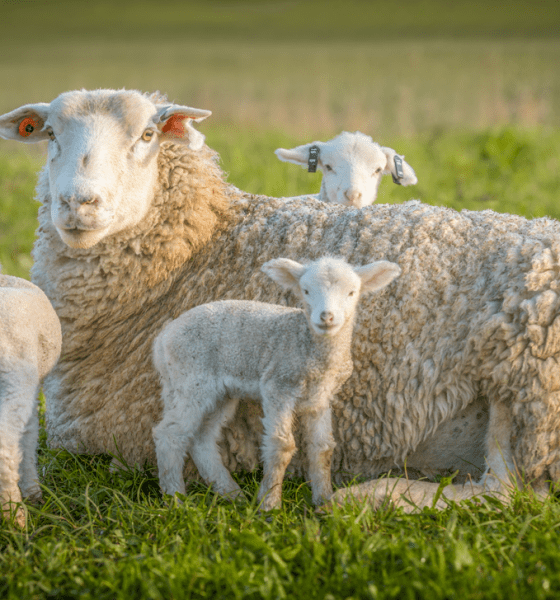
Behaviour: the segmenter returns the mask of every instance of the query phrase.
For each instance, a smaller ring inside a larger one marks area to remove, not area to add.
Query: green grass
[[[309,502],[311,492],[299,479],[284,483],[284,507],[265,516],[256,512],[257,478],[249,473],[238,479],[250,501],[233,505],[219,499],[201,485],[194,485],[183,505],[167,504],[160,498],[153,475],[132,471],[110,474],[106,457],[75,457],[64,451],[46,450],[43,445],[40,462],[44,472],[44,505],[39,508],[29,507],[28,526],[23,532],[4,524],[0,529],[0,597],[7,598],[159,599],[184,598],[427,598],[436,599],[555,598],[560,592],[560,504],[554,499],[541,503],[520,492],[508,508],[495,501],[485,506],[454,505],[441,512],[425,509],[417,515],[404,515],[401,510],[382,509],[376,512],[358,506],[335,510],[334,514],[316,514]]]
[[[316,514],[310,504],[310,490],[302,480],[286,481],[283,508],[269,515],[259,515],[254,504],[260,473],[244,474],[239,480],[250,502],[231,505],[217,498],[203,485],[194,485],[182,505],[168,506],[160,496],[154,475],[133,470],[110,474],[108,457],[76,457],[64,451],[48,449],[43,429],[39,457],[45,503],[39,508],[29,506],[27,528],[21,532],[7,523],[0,524],[0,598],[168,599],[173,598],[373,598],[486,599],[510,597],[555,598],[560,592],[560,504],[554,497],[541,504],[526,494],[517,494],[512,505],[452,506],[441,512],[426,509],[416,516],[389,509],[376,511],[350,506],[330,514]],[[560,218],[560,131],[528,130],[512,127],[476,132],[435,132],[405,139],[391,138],[382,141],[403,151],[419,176],[419,186],[403,189],[386,178],[381,187],[379,202],[400,202],[415,197],[434,204],[473,209],[490,208],[534,217],[546,215]],[[252,192],[279,195],[318,191],[320,176],[276,160],[272,150],[304,141],[284,133],[202,126],[210,145],[219,150],[230,181]],[[0,154],[0,255],[5,272],[27,276],[38,206],[31,198],[42,157],[11,144],[11,153]]]

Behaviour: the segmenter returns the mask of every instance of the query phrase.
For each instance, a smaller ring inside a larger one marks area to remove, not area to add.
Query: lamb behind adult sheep
[[[0,513],[8,514],[13,508],[12,503],[21,502],[22,496],[34,500],[40,499],[41,491],[38,482],[36,459],[38,428],[37,397],[40,380],[53,368],[60,354],[61,344],[61,332],[59,320],[48,299],[40,289],[31,283],[19,278],[0,274]],[[26,521],[21,507],[16,510],[16,522],[21,526]]]
[[[155,462],[151,429],[161,416],[160,386],[151,359],[151,344],[164,323],[196,305],[220,299],[247,299],[293,305],[297,299],[266,285],[259,266],[277,256],[314,259],[329,252],[357,265],[380,259],[398,263],[403,274],[374,299],[366,298],[359,305],[353,341],[354,373],[333,401],[333,431],[337,446],[333,455],[333,474],[338,482],[357,475],[372,478],[398,464],[432,473],[454,471],[476,476],[485,463],[500,480],[512,465],[536,486],[560,477],[560,223],[549,218],[531,220],[490,211],[461,212],[411,201],[402,205],[375,205],[358,210],[309,200],[285,200],[250,195],[226,184],[215,153],[206,146],[189,148],[193,129],[184,125],[203,112],[128,90],[65,93],[49,104],[27,105],[0,117],[0,136],[27,141],[50,139],[48,161],[38,180],[37,195],[42,202],[32,277],[51,300],[61,320],[65,350],[63,358],[45,381],[49,443],[76,451],[103,452],[119,450],[129,463]],[[241,401],[233,423],[225,431],[224,462],[229,469],[256,466],[261,428],[259,406]],[[436,484],[417,482],[427,490],[425,502],[431,502]],[[296,453],[291,468],[304,473],[304,463]],[[21,127],[26,118],[34,121],[30,132]]]
[[[382,260],[356,269],[341,259],[326,257],[307,265],[283,258],[266,262],[261,270],[283,287],[292,291],[303,303],[304,310],[242,300],[223,300],[195,307],[167,325],[156,338],[154,345],[154,363],[162,379],[163,419],[153,430],[161,488],[166,494],[185,493],[183,475],[184,457],[187,451],[195,463],[201,476],[219,493],[235,497],[242,492],[221,461],[218,445],[223,426],[230,421],[241,398],[259,401],[264,411],[262,453],[265,474],[259,491],[259,500],[264,511],[280,506],[282,483],[285,471],[296,449],[292,424],[296,413],[304,430],[309,466],[308,471],[315,505],[328,500],[332,496],[331,459],[335,444],[332,434],[330,403],[333,396],[352,373],[351,342],[355,313],[360,294],[367,291],[378,291],[390,283],[400,271],[397,265]]]
[[[326,142],[316,141],[290,149],[279,148],[274,152],[281,161],[294,163],[308,169],[312,149],[317,148],[314,167],[324,172],[320,192],[316,197],[322,201],[360,208],[375,203],[382,176],[391,174],[394,182],[404,186],[413,185],[418,182],[415,172],[407,162],[391,148],[381,146],[366,135],[358,131],[354,133],[344,132]]]

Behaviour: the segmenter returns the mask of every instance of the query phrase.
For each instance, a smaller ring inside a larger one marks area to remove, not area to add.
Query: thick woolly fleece
[[[46,296],[38,287],[23,279],[0,274],[0,509],[9,510],[9,502],[20,502],[22,497],[41,497],[36,466],[36,451],[38,435],[37,396],[40,381],[52,368],[59,357],[61,345],[61,331],[57,316]],[[16,514],[16,520],[21,526],[24,522],[24,515],[21,509]]]
[[[475,405],[481,420],[471,441],[480,451],[487,421],[482,396],[507,405],[513,416],[513,453],[518,466],[530,477],[560,479],[560,296],[560,223],[549,219],[527,220],[490,211],[461,213],[412,201],[403,205],[374,205],[360,210],[322,204],[313,199],[288,201],[246,194],[226,185],[213,152],[205,147],[199,153],[167,143],[161,148],[159,185],[151,211],[139,225],[85,250],[71,249],[61,241],[51,221],[46,173],[41,174],[37,194],[42,203],[32,279],[48,294],[62,322],[64,356],[45,383],[49,443],[87,452],[119,451],[129,463],[155,462],[151,428],[161,418],[160,385],[150,357],[153,340],[164,324],[194,306],[220,299],[249,299],[288,305],[295,304],[295,297],[281,292],[259,270],[264,262],[280,256],[313,260],[327,253],[344,257],[353,265],[384,259],[398,263],[403,274],[382,292],[361,301],[355,325],[353,345],[354,372],[333,402],[333,425],[337,446],[333,458],[333,473],[338,481],[358,475],[372,477],[392,465],[401,464],[423,445],[427,453],[438,443],[438,431],[463,417]],[[241,402],[234,422],[225,431],[224,462],[228,468],[252,468],[258,459],[260,408],[248,402]],[[295,471],[301,468],[301,452],[291,462]],[[454,467],[457,456],[448,456],[448,466]]]

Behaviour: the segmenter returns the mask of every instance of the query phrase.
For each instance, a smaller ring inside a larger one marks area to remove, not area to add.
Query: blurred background
[[[30,102],[50,101],[61,92],[75,88],[122,87],[165,92],[172,101],[212,110],[214,115],[199,126],[210,145],[219,151],[230,181],[249,191],[279,196],[319,191],[320,174],[311,175],[295,166],[278,162],[272,150],[330,137],[344,130],[359,130],[404,154],[416,171],[420,182],[415,188],[400,188],[386,181],[381,188],[378,202],[401,202],[414,197],[430,203],[470,209],[488,208],[527,215],[560,217],[560,0],[510,0],[506,3],[476,0],[372,0],[303,0],[267,1],[254,0],[158,1],[0,0],[1,30],[0,43],[0,114]],[[30,254],[37,206],[32,200],[36,172],[44,159],[46,143],[34,146],[0,141],[0,258],[5,270],[25,276],[31,262]]]

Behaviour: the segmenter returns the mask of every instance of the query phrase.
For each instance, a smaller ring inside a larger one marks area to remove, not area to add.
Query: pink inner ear
[[[174,114],[168,118],[165,124],[162,128],[162,133],[169,133],[177,137],[183,137],[185,134],[185,126],[184,119],[189,118],[185,116],[187,115]]]

